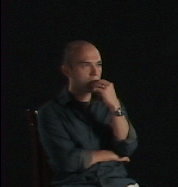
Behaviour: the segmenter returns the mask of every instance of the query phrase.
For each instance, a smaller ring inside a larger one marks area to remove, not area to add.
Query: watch
[[[123,109],[119,108],[115,111],[110,113],[112,114],[111,115],[119,116],[123,116],[124,115],[122,110]]]

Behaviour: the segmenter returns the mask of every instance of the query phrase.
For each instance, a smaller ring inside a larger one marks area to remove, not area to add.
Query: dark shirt
[[[110,150],[121,156],[130,156],[134,151],[137,146],[137,140],[135,130],[129,121],[129,134],[127,139],[123,141],[115,140],[110,124],[110,115],[109,108],[100,100],[92,98],[91,102],[82,103],[74,99],[73,95],[65,88],[58,97],[43,106],[39,110],[39,127],[40,139],[49,157],[49,161],[54,173],[54,176],[52,184],[55,186],[65,187],[78,186],[88,184],[95,186],[114,187],[124,187],[129,184],[134,184],[135,182],[133,179],[127,178],[127,172],[125,168],[124,163],[112,161],[108,162],[101,162],[89,167],[88,163],[91,158],[90,152],[94,150]],[[122,109],[127,119],[128,117],[125,109],[122,105]]]

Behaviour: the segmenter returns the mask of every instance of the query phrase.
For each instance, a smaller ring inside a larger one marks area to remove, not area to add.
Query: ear
[[[69,66],[65,65],[64,64],[61,68],[62,71],[65,76],[70,77],[71,77],[71,70]]]

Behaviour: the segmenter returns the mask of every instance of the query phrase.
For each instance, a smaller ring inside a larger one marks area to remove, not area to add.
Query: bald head
[[[64,50],[64,54],[63,58],[62,65],[65,65],[72,66],[73,63],[79,55],[83,53],[84,51],[89,50],[96,50],[97,53],[99,53],[99,52],[95,46],[91,43],[87,41],[81,40],[75,40],[77,41],[73,41],[67,44],[66,48]]]
[[[80,41],[82,40],[78,41],[74,41],[69,43],[66,47],[64,52],[63,63],[61,67],[62,73],[68,78],[69,88],[72,89],[77,90],[81,92],[91,92],[91,91],[88,86],[93,81],[101,79],[102,69],[102,63],[100,54],[96,47],[91,43],[86,41]]]

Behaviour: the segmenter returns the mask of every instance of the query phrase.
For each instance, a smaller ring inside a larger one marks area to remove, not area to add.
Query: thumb
[[[102,88],[93,88],[93,92],[95,93],[99,93],[102,94],[103,90]]]

